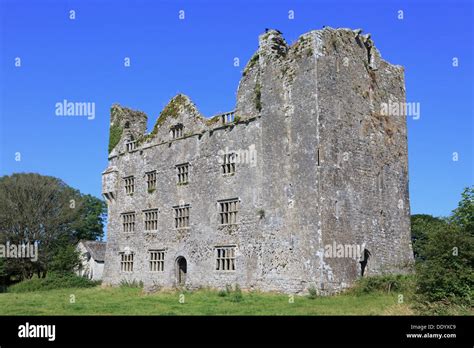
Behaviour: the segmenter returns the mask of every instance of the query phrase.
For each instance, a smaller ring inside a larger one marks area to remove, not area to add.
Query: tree
[[[467,234],[457,226],[449,223],[446,227],[437,229],[430,234],[423,250],[426,260],[417,265],[418,290],[428,302],[433,302],[447,300],[453,303],[470,303],[473,280],[473,259],[474,261],[473,237]]]
[[[56,273],[72,273],[76,267],[80,265],[80,253],[73,244],[69,244],[57,250],[55,254],[54,254],[50,263],[49,270]]]
[[[458,207],[454,210],[450,220],[468,233],[474,236],[474,186],[470,187],[466,187],[461,195],[462,197],[461,201],[459,202]]]
[[[103,232],[99,230],[102,225],[104,211],[99,209],[100,205],[99,200],[91,196],[82,196],[78,190],[73,189],[57,178],[30,173],[32,174],[16,174],[0,177],[0,243],[4,244],[8,241],[17,245],[38,243],[39,254],[37,263],[27,259],[5,259],[5,267],[10,278],[15,277],[19,279],[30,278],[35,273],[44,277],[53,259],[58,266],[57,257],[64,259],[59,251],[69,245],[74,245],[81,237],[101,237]],[[86,232],[87,228],[91,228],[91,233]]]
[[[429,234],[433,231],[437,230],[441,228],[445,228],[447,225],[446,219],[436,217],[426,214],[416,214],[411,216],[411,231],[413,250],[416,263],[417,262],[421,262],[425,260],[426,256],[423,251],[428,240]]]
[[[89,194],[81,196],[80,218],[76,220],[73,226],[74,234],[76,240],[86,239],[87,240],[102,240],[104,233],[104,220],[107,212],[107,208],[105,202]]]
[[[473,294],[472,290],[474,283],[474,236],[471,229],[473,212],[472,199],[472,190],[466,189],[463,194],[458,208],[454,210],[452,216],[442,223],[429,218],[415,219],[416,223],[415,234],[422,220],[430,222],[424,225],[429,227],[423,232],[423,242],[418,245],[420,257],[423,261],[417,263],[417,291],[423,299],[429,302],[446,302],[466,305],[470,305]]]

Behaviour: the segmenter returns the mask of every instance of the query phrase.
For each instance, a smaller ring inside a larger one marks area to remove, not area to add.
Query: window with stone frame
[[[172,139],[175,139],[180,138],[183,136],[183,132],[184,128],[183,124],[177,124],[171,127],[171,131]]]
[[[176,166],[177,174],[178,185],[180,185],[187,184],[189,181],[189,163],[185,163]]]
[[[189,223],[190,207],[188,203],[187,205],[177,206],[174,207],[175,215],[175,228],[180,229],[189,227]]]
[[[148,210],[144,210],[144,227],[145,231],[156,231],[158,228],[158,209],[152,209]]]
[[[125,193],[128,195],[132,195],[134,193],[135,185],[135,180],[134,176],[128,176],[130,177],[125,177],[124,180]]]
[[[236,118],[235,115],[235,111],[231,111],[233,112],[228,112],[221,115],[221,118],[222,124],[227,124],[235,122]]]
[[[126,143],[126,151],[129,152],[134,151],[137,147],[137,142],[133,140],[131,140]]]
[[[150,250],[149,253],[149,271],[154,272],[163,272],[164,270],[164,259],[165,251],[163,250]]]
[[[127,233],[134,232],[135,230],[135,224],[136,216],[135,212],[130,212],[126,213],[123,213],[122,216],[123,232]]]
[[[156,170],[154,170],[146,173],[147,191],[150,193],[156,190],[157,176]]]
[[[237,216],[239,205],[239,200],[236,198],[232,199],[219,201],[219,221],[220,225],[230,225],[237,224]]]
[[[215,269],[218,271],[235,271],[235,246],[220,246],[216,247],[215,246],[216,265]]]
[[[222,171],[224,175],[234,174],[235,173],[236,163],[236,156],[238,156],[234,153],[224,153],[223,158]]]
[[[128,253],[122,252],[121,254],[120,252],[121,259],[120,268],[121,272],[125,272],[130,273],[128,272],[133,272],[134,254],[132,253]]]

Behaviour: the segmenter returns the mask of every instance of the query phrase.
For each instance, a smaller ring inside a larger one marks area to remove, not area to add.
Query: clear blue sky
[[[100,196],[102,171],[106,168],[110,105],[116,102],[146,112],[149,116],[149,129],[165,104],[178,92],[188,94],[206,116],[233,109],[236,91],[243,67],[257,48],[258,36],[266,28],[278,28],[290,44],[303,33],[323,26],[361,28],[370,33],[385,60],[405,67],[408,102],[420,102],[422,117],[418,120],[408,119],[409,135],[409,169],[412,212],[446,216],[456,206],[463,188],[473,184],[473,7],[471,1],[255,1],[134,1],[104,0],[90,1],[0,0],[0,113],[0,175],[16,172],[35,172],[58,177],[82,192]],[[55,117],[55,104],[63,100],[96,102],[96,116],[93,121],[83,117]],[[233,57],[240,57],[241,67],[233,67]],[[124,68],[124,57],[131,57],[131,67]],[[76,10],[76,20],[69,20],[69,10]],[[21,68],[15,67],[15,57],[21,57]],[[459,67],[452,67],[453,56],[459,59]],[[185,10],[185,20],[178,19],[179,10]],[[288,19],[289,10],[294,10],[295,19]],[[15,161],[15,152],[21,152],[21,161]],[[399,9],[403,11],[404,20],[397,19]],[[459,160],[453,162],[453,152],[458,152]]]

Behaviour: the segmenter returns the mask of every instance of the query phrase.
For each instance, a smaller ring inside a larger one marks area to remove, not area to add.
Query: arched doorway
[[[176,260],[176,268],[177,286],[181,286],[185,285],[187,269],[187,262],[185,258],[181,256],[179,256]]]

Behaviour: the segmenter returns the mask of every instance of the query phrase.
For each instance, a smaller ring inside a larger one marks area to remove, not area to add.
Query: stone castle
[[[410,234],[406,117],[383,113],[381,105],[405,102],[404,68],[384,62],[369,36],[358,30],[325,28],[304,34],[290,47],[278,31],[268,30],[259,37],[259,48],[245,68],[238,88],[236,110],[210,118],[203,117],[188,97],[181,94],[174,97],[162,111],[152,131],[147,133],[147,115],[115,104],[111,110],[109,166],[103,173],[103,194],[108,204],[108,239],[103,280],[107,285],[140,280],[149,289],[179,287],[223,287],[236,284],[245,289],[302,293],[313,287],[323,294],[338,291],[350,285],[365,271],[365,275],[408,272],[413,262]]]

